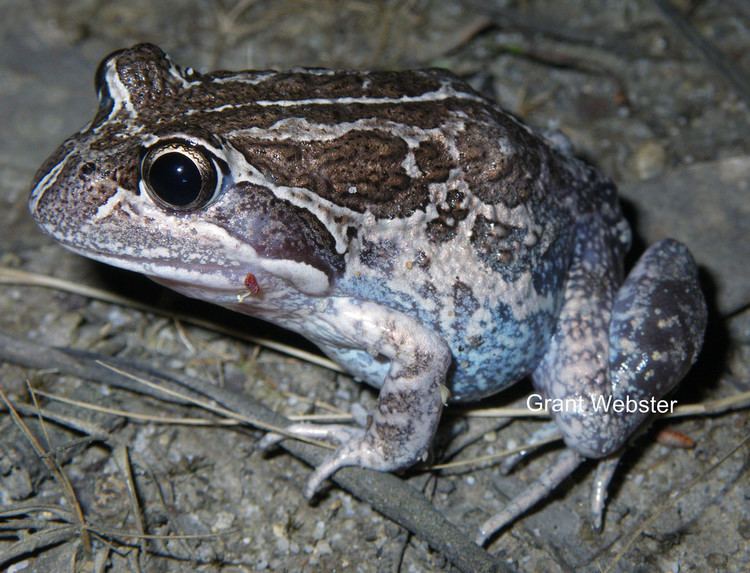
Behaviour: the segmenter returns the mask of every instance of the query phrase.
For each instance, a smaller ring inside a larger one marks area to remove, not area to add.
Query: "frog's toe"
[[[280,443],[286,436],[274,432],[270,432],[265,434],[257,444],[257,448],[264,452],[272,449]]]
[[[355,466],[383,472],[393,471],[410,465],[415,461],[410,457],[406,457],[394,453],[382,447],[377,438],[361,429],[359,434],[354,434],[351,439],[338,448],[335,452],[316,468],[308,480],[304,492],[305,497],[312,498],[319,489],[323,481],[331,476],[340,469],[347,466]]]
[[[350,441],[356,437],[360,437],[364,432],[361,428],[335,424],[329,425],[302,423],[296,423],[285,427],[284,434],[273,432],[268,433],[258,442],[258,448],[263,451],[267,451],[278,445],[282,441],[287,438],[298,438],[333,442],[337,444],[344,444]]]
[[[262,450],[269,450],[283,440],[289,437],[294,438],[305,438],[313,440],[330,441],[339,444],[344,444],[354,439],[363,435],[364,431],[358,427],[335,424],[324,425],[322,424],[294,423],[286,427],[283,434],[272,432],[267,433],[259,442],[258,447]]]
[[[476,538],[476,543],[481,546],[498,531],[512,522],[518,517],[546,497],[582,463],[584,458],[571,449],[566,449],[559,457],[556,462],[538,477],[536,481],[524,491],[509,502],[502,511],[498,513],[483,523]]]
[[[393,463],[389,463],[379,449],[372,446],[367,438],[365,429],[359,427],[334,424],[329,425],[301,423],[296,423],[286,427],[283,434],[271,432],[265,435],[260,441],[258,447],[263,450],[268,450],[286,438],[302,438],[333,442],[339,444],[338,449],[314,470],[304,489],[305,498],[311,499],[319,489],[323,481],[331,476],[339,469],[346,466],[359,466],[377,470],[386,471],[394,469]]]
[[[608,486],[614,475],[622,455],[616,454],[607,458],[600,460],[597,465],[591,495],[590,517],[591,521],[592,529],[597,532],[602,531],[604,509],[606,504]]]
[[[311,499],[321,487],[322,483],[340,469],[347,466],[365,466],[364,460],[362,440],[351,440],[342,446],[332,455],[316,468],[309,478],[304,489],[304,495],[307,499]]]

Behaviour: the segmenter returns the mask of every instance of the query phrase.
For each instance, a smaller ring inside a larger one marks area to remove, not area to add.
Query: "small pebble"
[[[654,141],[647,141],[639,146],[632,158],[632,166],[635,173],[640,180],[645,180],[650,179],[660,174],[664,171],[666,160],[666,150],[662,145]]]
[[[320,540],[316,546],[316,550],[318,555],[329,555],[332,553],[332,549],[329,543],[324,540]]]

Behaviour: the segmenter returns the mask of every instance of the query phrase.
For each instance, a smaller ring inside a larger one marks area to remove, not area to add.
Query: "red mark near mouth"
[[[244,284],[249,294],[253,296],[257,296],[261,294],[261,290],[260,286],[257,281],[256,277],[251,273],[247,273],[247,274],[244,280]]]

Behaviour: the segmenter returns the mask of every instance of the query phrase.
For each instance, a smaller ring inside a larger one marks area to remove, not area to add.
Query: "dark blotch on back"
[[[444,182],[449,178],[450,169],[456,166],[448,155],[446,148],[442,143],[432,140],[422,141],[414,151],[415,160],[418,168],[423,175],[425,181],[430,183],[435,182]]]
[[[455,235],[457,225],[468,216],[469,210],[461,205],[465,197],[463,192],[456,190],[448,191],[445,204],[441,204],[437,205],[438,217],[430,221],[427,225],[427,233],[431,240],[438,243],[451,240]]]
[[[477,215],[472,231],[471,240],[475,248],[478,258],[494,271],[499,273],[506,282],[513,282],[529,267],[531,254],[528,248],[524,244],[524,240],[527,230],[513,227],[488,219],[482,215]]]
[[[546,147],[537,137],[531,134],[505,114],[485,107],[483,111],[486,118],[485,123],[468,122],[465,130],[457,140],[458,148],[465,171],[465,179],[474,194],[487,204],[503,203],[511,208],[528,201],[534,192],[536,184],[541,172],[541,164],[544,159]],[[501,142],[505,142],[506,150],[502,147]]]
[[[242,137],[235,138],[234,142],[249,162],[275,184],[310,189],[326,200],[358,212],[368,209],[377,216],[387,218],[404,217],[425,206],[430,199],[423,179],[412,180],[402,166],[408,150],[404,140],[384,132],[372,131],[351,131],[334,140],[324,141],[272,141]]]

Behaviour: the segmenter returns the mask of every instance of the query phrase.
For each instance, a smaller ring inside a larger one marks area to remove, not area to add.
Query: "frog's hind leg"
[[[619,450],[643,422],[669,404],[657,402],[678,384],[694,362],[701,345],[706,322],[706,305],[699,287],[695,262],[685,246],[675,240],[663,240],[653,245],[645,252],[619,289],[607,293],[607,285],[580,285],[580,276],[573,270],[573,284],[568,290],[558,327],[550,348],[534,375],[534,385],[549,398],[571,399],[577,407],[565,408],[553,415],[567,445],[587,457],[603,458]]]
[[[661,241],[648,248],[619,289],[621,252],[610,247],[611,236],[603,226],[589,220],[579,227],[576,247],[557,328],[546,354],[532,376],[537,391],[565,406],[553,415],[567,445],[581,457],[609,458],[597,475],[592,502],[595,526],[600,523],[606,488],[616,466],[617,453],[643,422],[653,413],[653,399],[660,399],[679,382],[693,363],[701,345],[706,321],[706,305],[698,285],[696,265],[686,247],[673,240]],[[482,540],[533,505],[574,470],[572,458],[563,458],[542,476],[544,482],[531,486],[530,492],[483,526]]]

